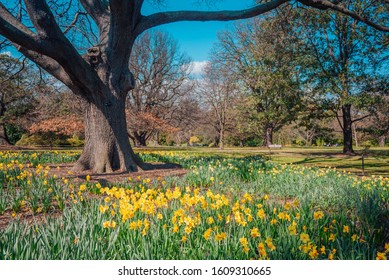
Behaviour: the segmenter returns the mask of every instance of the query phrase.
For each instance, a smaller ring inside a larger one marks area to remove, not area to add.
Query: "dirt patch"
[[[10,145],[0,145],[0,151],[13,151],[30,150],[36,150],[39,148],[31,147],[26,147]]]
[[[15,220],[31,225],[38,223],[44,223],[48,217],[53,217],[57,218],[61,216],[62,212],[58,209],[55,209],[47,213],[39,213],[33,214],[31,210],[27,209],[26,209],[16,214],[15,214],[10,210],[9,210],[2,214],[4,215],[0,215],[0,230],[4,230],[10,223],[13,220]]]
[[[128,180],[130,176],[134,181],[138,178],[143,179],[162,179],[166,177],[176,176],[180,177],[187,174],[188,170],[184,169],[180,166],[176,164],[168,163],[152,163],[152,170],[142,170],[137,172],[125,173],[121,172],[105,173],[93,173],[90,171],[76,172],[72,172],[73,164],[61,164],[49,165],[50,169],[49,173],[51,176],[55,175],[59,178],[73,179],[77,182],[82,182],[86,180],[86,176],[89,175],[92,182],[99,182],[102,186],[106,185],[110,183],[120,183]]]

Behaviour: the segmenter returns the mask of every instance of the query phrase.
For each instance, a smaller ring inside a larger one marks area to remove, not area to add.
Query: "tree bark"
[[[385,147],[385,144],[386,136],[380,136],[379,139],[379,147]]]
[[[134,142],[136,147],[146,147],[147,145],[147,143],[145,135],[142,133],[135,132],[133,133],[134,137]]]
[[[0,123],[0,145],[10,145],[10,143],[9,143],[4,123]],[[6,107],[4,101],[4,95],[0,90],[0,117],[3,117],[5,113],[6,109]]]
[[[355,142],[355,146],[358,148],[359,147],[359,143],[358,138],[356,125],[355,124],[352,128],[353,130]]]
[[[343,153],[346,154],[355,154],[355,153],[353,149],[353,136],[352,129],[351,108],[351,104],[346,104],[342,106],[343,132]]]
[[[269,127],[267,127],[266,129],[265,127],[264,140],[263,146],[269,147],[269,145],[271,145],[273,141],[273,128]]]
[[[6,130],[4,124],[0,124],[0,145],[10,145],[7,135]]]
[[[134,154],[129,141],[127,130],[125,114],[125,97],[121,97],[108,91],[105,98],[100,98],[92,102],[88,102],[85,106],[84,118],[85,124],[85,145],[81,156],[72,170],[77,171],[91,170],[95,173],[112,172],[115,170],[122,172],[137,171],[139,166],[143,169],[147,169],[147,166]]]
[[[222,150],[224,149],[224,129],[223,126],[220,130],[219,135],[219,149]]]

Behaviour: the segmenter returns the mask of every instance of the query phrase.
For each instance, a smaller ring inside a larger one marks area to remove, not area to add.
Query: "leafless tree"
[[[63,27],[61,13],[56,13],[57,1],[33,0],[23,0],[22,9],[11,10],[7,4],[0,3],[0,34],[10,41],[23,54],[66,85],[76,95],[80,96],[87,103],[84,114],[86,137],[84,151],[74,167],[76,171],[91,169],[95,172],[110,172],[116,169],[123,171],[136,171],[139,165],[145,167],[135,156],[129,142],[125,114],[125,103],[128,92],[135,87],[134,77],[129,67],[130,55],[137,37],[148,29],[164,24],[182,21],[208,21],[213,20],[224,21],[248,18],[258,16],[288,3],[288,0],[275,0],[263,1],[248,9],[233,11],[169,11],[157,12],[146,16],[140,13],[145,0],[94,0],[60,1],[59,3],[77,3],[85,14],[77,14],[75,9],[62,8],[64,16],[73,14],[75,23],[84,16],[96,27],[97,43],[93,43],[94,33],[86,34],[93,46],[88,49],[84,56],[78,47],[77,37],[68,37],[66,31],[73,26],[71,21]],[[389,28],[347,9],[337,0],[299,0],[303,4],[322,9],[329,8],[348,15],[381,30],[389,31]],[[26,11],[28,19],[20,21],[18,10]]]
[[[130,92],[127,102],[128,114],[134,118],[128,120],[129,134],[137,146],[146,146],[146,141],[154,134],[159,131],[159,125],[154,125],[159,120],[168,124],[171,117],[172,109],[178,103],[180,98],[188,94],[193,86],[189,80],[190,60],[184,53],[181,53],[177,45],[176,41],[167,34],[160,31],[144,33],[135,43],[130,61],[130,69],[132,69],[136,83],[136,87]],[[133,119],[140,115],[145,121],[139,121]]]
[[[218,133],[219,148],[224,150],[225,135],[227,128],[231,123],[231,111],[235,103],[234,100],[238,93],[237,83],[235,83],[236,77],[229,69],[219,65],[220,64],[209,62],[204,70],[203,80],[201,82],[199,90],[203,101],[210,109],[210,115],[213,120],[210,121]]]

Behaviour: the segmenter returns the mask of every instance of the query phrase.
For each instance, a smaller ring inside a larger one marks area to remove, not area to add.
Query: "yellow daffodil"
[[[317,211],[316,213],[315,211],[313,215],[314,219],[315,220],[319,220],[323,218],[324,217],[324,213],[321,211]]]
[[[217,234],[215,235],[215,239],[218,241],[222,241],[222,240],[226,239],[227,236],[225,232],[221,232],[223,233]]]
[[[376,260],[387,260],[386,253],[384,252],[377,252],[377,255]]]
[[[305,233],[301,233],[300,236],[300,240],[304,243],[308,243],[310,239],[309,235]]]

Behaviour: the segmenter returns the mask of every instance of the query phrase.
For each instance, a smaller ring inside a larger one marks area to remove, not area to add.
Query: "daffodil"
[[[319,220],[323,218],[324,217],[324,213],[321,211],[317,211],[316,213],[315,211],[313,215],[314,219],[315,220]]]
[[[260,234],[259,229],[255,227],[256,228],[252,228],[250,232],[251,237],[255,238],[260,237]]]
[[[247,238],[243,237],[239,239],[240,242],[243,247],[247,247],[248,246],[248,242]]]
[[[310,239],[309,235],[305,233],[301,233],[300,236],[300,240],[304,243],[308,243]]]
[[[386,253],[384,252],[377,252],[377,255],[376,260],[387,260]]]
[[[223,233],[217,234],[215,235],[215,239],[218,241],[222,241],[222,240],[226,239],[227,236],[225,232],[221,232]]]

